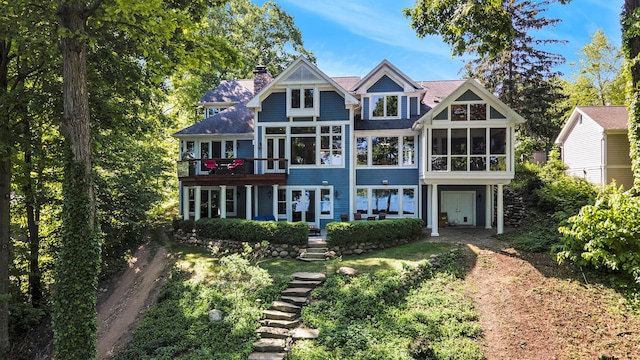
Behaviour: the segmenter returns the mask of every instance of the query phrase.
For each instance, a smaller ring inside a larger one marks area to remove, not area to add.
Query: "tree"
[[[632,160],[632,169],[634,176],[634,192],[637,194],[640,190],[640,56],[640,0],[625,0],[621,16],[622,34],[622,49],[628,63],[631,83],[631,87],[629,91],[627,100],[629,112],[629,128],[628,133],[630,144],[630,156]]]
[[[238,52],[241,64],[236,68],[217,66],[206,68],[201,71],[194,69],[185,73],[183,77],[173,77],[174,98],[178,108],[189,116],[192,123],[200,118],[191,110],[199,100],[204,92],[214,87],[223,79],[241,79],[251,78],[257,64],[265,65],[274,77],[282,71],[296,58],[301,55],[315,63],[315,58],[312,52],[304,48],[301,32],[295,24],[293,17],[288,14],[274,1],[266,1],[260,6],[248,0],[230,0],[225,7],[211,8],[208,15],[209,22],[207,28],[209,36],[222,36],[229,42],[230,46]]]
[[[528,150],[549,150],[560,128],[560,121],[551,121],[560,117],[555,104],[562,96],[557,78],[561,75],[552,69],[565,61],[562,56],[538,49],[536,46],[561,42],[557,40],[542,40],[533,38],[532,33],[537,30],[557,24],[560,20],[543,17],[546,8],[552,1],[512,0],[479,2],[475,1],[458,1],[450,0],[436,2],[422,1],[413,8],[404,10],[406,16],[410,16],[412,26],[421,37],[431,34],[440,34],[445,42],[452,46],[454,55],[470,54],[479,56],[469,61],[465,67],[467,76],[479,79],[486,87],[527,120],[520,129],[521,143],[535,145]]]
[[[57,4],[60,24],[60,46],[63,64],[63,118],[60,129],[65,139],[63,192],[64,196],[62,244],[56,269],[53,314],[55,358],[84,359],[95,357],[96,329],[96,289],[100,258],[101,244],[96,211],[96,198],[94,189],[91,122],[87,66],[87,47],[100,47],[101,36],[114,36],[127,39],[133,59],[156,84],[162,84],[167,76],[183,69],[205,67],[213,63],[228,65],[236,61],[235,54],[220,37],[202,37],[201,20],[207,7],[218,5],[218,1],[125,2],[62,0]]]
[[[620,78],[621,65],[622,55],[619,49],[611,43],[602,29],[598,29],[594,34],[590,36],[592,42],[585,44],[580,52],[579,67],[579,76],[584,76],[597,91],[597,101],[599,105],[620,105],[621,103],[613,103],[612,100],[616,93],[624,92],[624,88],[620,88],[621,82],[616,80]]]

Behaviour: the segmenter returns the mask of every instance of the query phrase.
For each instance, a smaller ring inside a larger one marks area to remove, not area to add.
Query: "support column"
[[[246,219],[249,220],[252,218],[252,185],[245,185],[246,191],[245,198],[246,196]]]
[[[502,234],[504,231],[504,217],[503,194],[503,186],[502,184],[498,184],[497,195],[497,215],[496,213],[497,220],[496,218],[497,224],[497,234]]]
[[[431,199],[431,211],[432,231],[431,236],[439,236],[438,229],[439,212],[438,209],[438,184],[432,184]]]
[[[427,223],[427,228],[432,229],[433,227],[433,223],[432,218],[433,220],[432,212],[433,214],[432,207],[432,185],[427,185],[426,203],[426,207],[427,217],[426,215]]]
[[[189,187],[185,186],[183,187],[182,206],[183,216],[183,220],[189,220],[189,201],[190,203],[189,194]]]
[[[485,229],[491,229],[492,227],[492,205],[491,207],[492,199],[492,185],[486,185],[485,196]]]
[[[273,215],[276,219],[277,221],[278,217],[278,186],[279,185],[276,184],[272,185],[272,211]]]
[[[220,188],[220,193],[219,200],[220,202],[218,207],[220,212],[220,218],[226,218],[226,196],[227,186],[225,185],[221,185]]]
[[[194,220],[196,221],[200,219],[201,207],[201,187],[197,185],[194,189],[195,209]]]

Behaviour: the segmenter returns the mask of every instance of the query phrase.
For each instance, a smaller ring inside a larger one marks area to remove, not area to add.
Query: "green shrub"
[[[414,240],[422,235],[424,224],[421,219],[410,218],[412,219],[400,219],[373,221],[365,221],[335,222],[327,224],[327,232],[326,241],[331,246],[342,246],[353,243],[365,242],[385,244],[397,240]]]
[[[307,243],[308,239],[308,224],[305,222],[296,222],[256,221],[252,220],[236,219],[207,218],[198,220],[195,224],[195,227],[199,236],[215,239],[232,240],[253,243],[258,243],[264,241],[271,243],[297,245],[303,245]]]
[[[629,192],[625,192],[614,184],[606,187],[599,195],[594,204],[583,207],[578,215],[571,217],[568,225],[560,228],[564,242],[561,251],[556,255],[559,262],[570,260],[579,265],[591,265],[597,268],[604,268],[616,271],[622,271],[634,277],[636,281],[640,283],[640,199]]]

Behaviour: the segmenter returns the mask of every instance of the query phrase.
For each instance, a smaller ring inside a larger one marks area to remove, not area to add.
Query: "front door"
[[[450,225],[471,225],[475,226],[475,192],[471,191],[442,191],[441,196],[441,212],[447,213],[448,221]]]
[[[305,189],[301,190],[291,190],[291,218],[293,222],[305,221],[311,225],[318,225],[317,216],[317,210],[316,189]]]

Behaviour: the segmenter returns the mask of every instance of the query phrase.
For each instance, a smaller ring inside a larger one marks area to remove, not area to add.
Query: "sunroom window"
[[[376,95],[371,97],[372,118],[399,118],[398,96],[396,95]]]
[[[473,103],[469,104],[455,104],[451,105],[451,121],[472,121],[487,120],[487,105],[483,103]]]
[[[356,138],[357,148],[356,152],[357,164],[359,166],[416,166],[415,155],[415,136],[365,136]]]
[[[431,171],[507,171],[507,132],[506,128],[457,128],[455,129],[432,129],[431,134]]]

